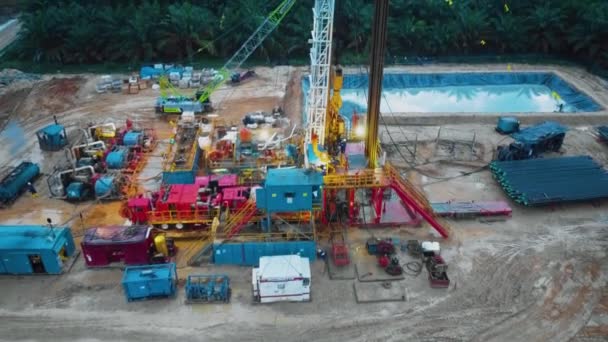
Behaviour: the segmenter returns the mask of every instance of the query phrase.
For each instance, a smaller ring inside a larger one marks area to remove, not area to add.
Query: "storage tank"
[[[127,157],[128,151],[125,149],[118,149],[116,150],[111,152],[107,155],[106,160],[106,164],[109,169],[121,169],[125,167],[127,162]]]
[[[38,165],[31,162],[23,162],[12,170],[8,175],[4,177],[0,183],[0,203],[8,203],[13,201],[17,197],[27,184],[29,182],[36,178],[40,173],[40,169]]]
[[[509,134],[514,133],[519,131],[519,129],[520,123],[518,119],[514,117],[500,117],[497,124],[496,131],[503,134]]]
[[[141,145],[142,139],[143,141],[143,136],[141,132],[133,131],[128,131],[124,136],[123,140],[123,144],[126,146],[136,146]]]
[[[107,196],[113,193],[113,192],[115,188],[115,176],[111,175],[107,175],[102,177],[95,182],[94,191],[95,189],[95,197],[98,198]]]

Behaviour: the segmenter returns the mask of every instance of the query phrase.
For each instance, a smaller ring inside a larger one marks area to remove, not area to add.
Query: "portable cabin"
[[[269,169],[265,182],[264,187],[256,190],[256,204],[258,208],[266,210],[268,212],[285,212],[308,211],[313,210],[313,204],[321,204],[321,187],[323,183],[323,175],[318,172],[305,169]]]
[[[122,284],[126,299],[129,301],[144,299],[149,299],[155,297],[168,297],[174,295],[177,287],[177,275],[175,262],[166,264],[161,264],[141,266],[130,266],[126,268],[123,274]]]
[[[90,267],[94,267],[105,266],[117,262],[123,262],[127,265],[138,265],[149,264],[151,257],[151,251],[153,247],[153,238],[151,232],[151,228],[144,226],[107,226],[105,227],[97,227],[91,228],[86,231],[81,244],[82,251],[84,256],[86,265]]]
[[[39,144],[41,150],[46,151],[56,151],[60,150],[68,144],[67,134],[63,125],[55,123],[47,126],[36,132]]]
[[[261,257],[259,260],[259,267],[252,270],[252,283],[254,299],[262,303],[266,303],[282,301],[310,301],[311,275],[309,259],[301,257],[297,255],[284,255],[278,256]]]
[[[64,264],[67,259],[74,255],[75,251],[75,247],[70,228],[64,227],[57,227],[51,228],[47,226],[32,226],[0,226],[0,274],[59,274],[63,272]]]

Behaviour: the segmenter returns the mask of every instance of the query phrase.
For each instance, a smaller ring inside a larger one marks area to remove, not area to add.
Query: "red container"
[[[122,262],[127,265],[137,265],[148,264],[150,261],[150,252],[153,247],[153,238],[151,232],[151,228],[143,226],[107,226],[103,227],[90,228],[86,231],[82,241],[81,246],[86,265],[90,267],[96,267],[105,266],[117,262]]]

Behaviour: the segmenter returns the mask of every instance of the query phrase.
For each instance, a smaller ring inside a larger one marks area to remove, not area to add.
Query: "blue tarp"
[[[561,99],[573,108],[575,112],[594,112],[603,109],[595,101],[553,73],[543,72],[522,72],[518,73],[508,72],[477,73],[469,72],[467,73],[409,73],[397,74],[393,73],[385,74],[383,80],[383,89],[392,89],[421,88],[459,86],[492,85],[510,85],[523,84],[542,85],[547,87],[553,92],[557,93]],[[343,89],[360,89],[367,92],[368,86],[368,76],[364,74],[349,74],[344,76]],[[347,115],[355,110],[359,112],[366,112],[365,107],[346,101],[341,110],[342,115]],[[309,87],[309,77],[303,77],[302,86],[304,98],[306,98]]]
[[[523,143],[530,144],[536,144],[541,140],[551,136],[555,136],[559,134],[563,134],[567,132],[568,128],[556,122],[547,121],[536,125],[525,128],[518,132],[512,134],[511,137],[516,140]]]

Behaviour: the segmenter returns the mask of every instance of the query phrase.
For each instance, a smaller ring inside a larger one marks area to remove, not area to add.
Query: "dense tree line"
[[[22,32],[12,51],[13,56],[40,62],[72,63],[182,61],[205,57],[225,58],[230,56],[246,39],[264,18],[281,0],[212,0],[174,1],[152,0],[22,0],[21,9]],[[535,53],[558,55],[575,58],[589,64],[608,66],[608,0],[391,0],[388,45],[388,56],[426,56]],[[256,53],[256,58],[276,62],[283,62],[296,58],[304,61],[308,54],[308,43],[312,22],[312,6],[315,0],[298,0],[287,17]],[[373,0],[336,0],[334,43],[335,55],[339,62],[345,63],[344,57],[366,54],[373,13]]]

